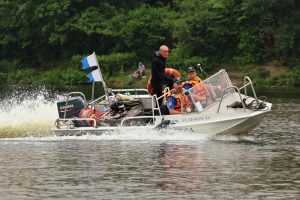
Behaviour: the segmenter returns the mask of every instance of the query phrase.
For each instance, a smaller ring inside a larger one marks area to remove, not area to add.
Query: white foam
[[[209,136],[204,134],[200,134],[191,132],[185,132],[173,130],[157,130],[146,128],[140,128],[137,130],[132,130],[118,129],[112,132],[104,133],[102,135],[98,135],[88,134],[80,136],[57,136],[53,135],[37,136],[19,137],[11,138],[4,138],[0,140],[4,140],[25,141],[53,141],[76,140],[92,140],[115,141],[197,141],[197,142],[201,141],[205,141],[209,140]]]
[[[46,99],[45,91],[39,91],[39,93],[27,92],[27,94],[25,90],[27,97],[22,99],[23,100],[18,99],[18,96],[14,95],[3,100],[0,105],[2,110],[0,113],[0,137],[6,136],[7,137],[13,137],[18,136],[31,135],[34,133],[43,134],[48,133],[53,125],[55,120],[58,116],[57,111],[55,100],[51,99]]]
[[[216,135],[218,136],[214,136],[210,138],[210,140],[219,141],[243,141],[254,142],[255,140],[253,136],[243,135],[244,136],[230,135]]]

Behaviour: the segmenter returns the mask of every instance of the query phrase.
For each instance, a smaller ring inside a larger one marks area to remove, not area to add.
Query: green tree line
[[[171,48],[171,54],[168,62],[169,66],[181,68],[188,65],[200,62],[210,69],[218,67],[222,64],[240,66],[273,63],[290,67],[291,71],[283,77],[286,85],[300,85],[300,1],[294,0],[164,0],[129,0],[123,1],[107,0],[0,0],[0,54],[1,58],[0,67],[0,79],[2,83],[12,80],[24,79],[24,75],[50,70],[48,77],[52,75],[53,83],[67,82],[72,85],[80,83],[82,74],[70,68],[78,65],[80,59],[95,51],[99,57],[100,63],[105,76],[109,77],[117,73],[134,69],[139,61],[150,64],[153,51],[158,49],[161,44],[165,44]]]

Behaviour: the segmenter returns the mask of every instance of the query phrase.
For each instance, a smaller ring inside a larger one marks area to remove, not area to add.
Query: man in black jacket
[[[158,52],[155,52],[152,61],[152,66],[151,64],[152,70],[151,68],[152,75],[151,84],[153,88],[154,94],[156,94],[158,98],[159,97],[162,95],[163,84],[165,83],[170,84],[171,81],[172,83],[172,78],[166,75],[165,76],[166,60],[169,54],[169,50],[167,46],[164,45],[160,46],[160,47]],[[159,102],[159,106],[163,105],[162,104],[162,100],[164,99],[160,99]]]

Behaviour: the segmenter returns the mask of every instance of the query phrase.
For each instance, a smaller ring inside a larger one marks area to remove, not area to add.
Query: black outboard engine
[[[70,97],[68,100],[67,107],[66,105],[67,99],[58,101],[57,104],[58,111],[59,117],[60,118],[64,118],[64,114],[66,111],[66,118],[69,118],[78,117],[81,110],[86,107],[86,104],[82,97],[78,96],[74,96],[76,97]]]

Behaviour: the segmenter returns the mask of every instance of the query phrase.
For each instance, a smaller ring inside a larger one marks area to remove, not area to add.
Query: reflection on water
[[[54,137],[50,136],[38,137],[33,134],[28,137],[5,137],[0,140],[0,193],[1,199],[123,199],[298,199],[300,195],[300,146],[299,126],[300,122],[300,105],[299,98],[281,98],[275,97],[268,100],[273,103],[273,109],[256,129],[252,131],[250,135],[238,138],[225,136],[215,138],[211,141],[208,137],[172,132],[161,133],[155,132],[147,133],[143,132],[125,133],[126,136],[118,140],[116,135],[72,137]],[[52,109],[52,104],[47,103],[43,110]]]
[[[1,141],[1,165],[0,172],[1,176],[0,191],[0,196],[9,199],[20,198],[24,199],[33,197],[37,198],[47,197],[67,199],[73,198],[96,199],[103,196],[107,199],[130,199],[134,198],[169,199],[195,198],[206,199],[262,199],[275,197],[284,199],[297,197],[299,190],[299,150],[291,148],[279,149],[267,144],[239,144],[239,142],[217,142],[213,141],[199,142],[170,142],[132,141],[102,141],[69,140],[61,142],[45,142]]]

